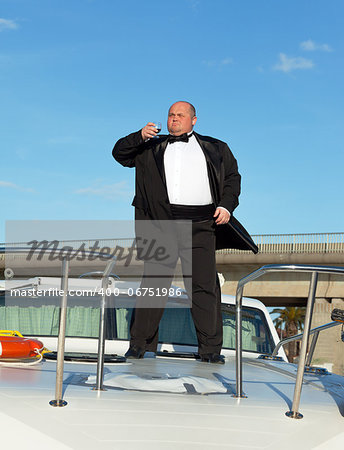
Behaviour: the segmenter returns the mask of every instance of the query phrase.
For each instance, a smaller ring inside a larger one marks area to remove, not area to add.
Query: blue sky
[[[343,114],[343,0],[301,0],[177,0],[173,1],[105,0],[0,0],[0,140],[1,158],[0,189],[0,242],[5,240],[5,220],[101,220],[132,219],[133,213],[134,171],[120,166],[112,159],[111,150],[117,139],[144,126],[149,121],[161,121],[165,132],[167,109],[176,100],[188,100],[196,106],[198,118],[196,131],[226,141],[237,158],[242,176],[242,195],[235,215],[252,234],[335,232],[344,231],[343,184],[344,151]]]

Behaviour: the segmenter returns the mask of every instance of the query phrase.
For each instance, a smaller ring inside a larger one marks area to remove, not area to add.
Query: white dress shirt
[[[205,156],[196,138],[193,134],[189,139],[189,142],[180,142],[168,143],[164,156],[164,162],[167,190],[170,203],[178,205],[207,205],[213,203],[210,187]]]

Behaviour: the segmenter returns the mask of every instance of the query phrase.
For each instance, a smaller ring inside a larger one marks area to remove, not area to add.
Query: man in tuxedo
[[[211,137],[202,136],[192,131],[197,119],[194,106],[185,101],[178,101],[171,106],[168,113],[167,127],[170,134],[159,136],[155,124],[150,122],[141,129],[119,140],[114,146],[113,157],[123,166],[136,168],[136,190],[133,202],[136,220],[159,220],[192,221],[192,281],[187,290],[192,299],[191,311],[198,340],[198,349],[201,361],[224,364],[224,358],[220,355],[222,344],[222,330],[221,297],[215,262],[215,250],[221,248],[239,248],[257,252],[257,248],[246,231],[232,215],[238,203],[241,177],[238,171],[236,160],[226,143]],[[158,340],[158,326],[163,313],[163,308],[140,308],[136,305],[131,326],[131,338],[130,347],[126,354],[126,358],[143,358],[145,351],[156,351]],[[149,264],[145,262],[144,275],[149,272]],[[183,264],[183,251],[179,254]]]

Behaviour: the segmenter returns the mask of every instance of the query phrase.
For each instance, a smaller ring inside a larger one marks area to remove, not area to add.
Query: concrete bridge
[[[224,293],[235,295],[237,283],[240,279],[262,266],[268,264],[302,264],[340,266],[344,266],[344,233],[257,235],[252,237],[260,249],[256,256],[252,252],[229,249],[218,251],[216,257],[218,272],[222,273],[225,279],[225,283],[222,289]],[[283,273],[273,273],[254,281],[245,287],[244,295],[260,299],[267,306],[305,306],[308,294],[309,274]],[[47,252],[40,258],[33,257],[28,262],[25,254],[12,253],[10,248],[26,247],[27,243],[14,243],[0,246],[7,249],[5,254],[0,254],[0,270],[10,266],[14,270],[15,277],[23,277],[43,275],[59,276],[61,272],[61,261],[58,257],[49,262]],[[128,251],[128,247],[132,246],[133,239],[101,239],[85,241],[69,241],[57,242],[57,248],[70,247],[75,251],[83,246],[85,250],[94,249],[96,243],[97,251],[102,250],[112,251],[118,246]],[[319,280],[317,293],[317,297],[330,300],[334,298],[344,298],[344,277],[329,275],[322,275]],[[106,262],[83,260],[75,257],[70,263],[72,276],[78,276],[82,273],[92,270],[100,270]],[[116,273],[123,277],[127,276],[124,262],[118,261],[115,268]],[[134,267],[133,272],[139,276],[142,272],[142,263],[134,261],[134,256],[130,265]]]

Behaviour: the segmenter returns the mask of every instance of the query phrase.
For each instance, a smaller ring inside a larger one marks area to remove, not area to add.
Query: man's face
[[[189,104],[184,102],[178,102],[173,104],[169,110],[168,116],[167,127],[170,134],[177,136],[182,135],[180,134],[191,132],[198,118],[192,115],[191,109]]]

